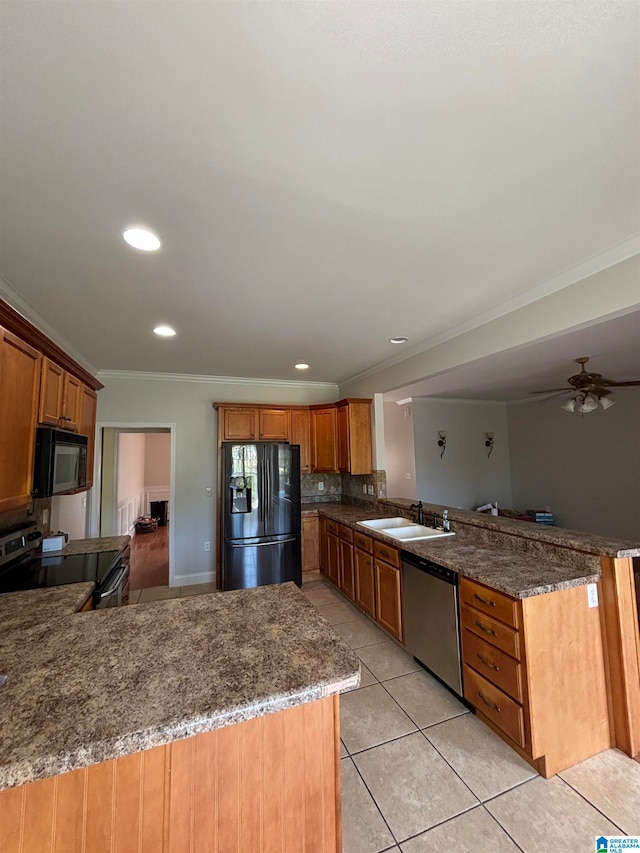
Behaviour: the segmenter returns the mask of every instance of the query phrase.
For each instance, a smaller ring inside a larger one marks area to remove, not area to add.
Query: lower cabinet
[[[317,571],[320,567],[320,561],[319,520],[317,515],[313,516],[304,516],[302,519],[302,571],[305,572]]]
[[[400,558],[399,550],[353,530],[330,519],[321,519],[321,571],[330,580],[363,611],[400,642],[404,642]]]

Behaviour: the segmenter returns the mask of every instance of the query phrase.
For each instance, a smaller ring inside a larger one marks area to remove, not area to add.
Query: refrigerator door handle
[[[280,545],[291,542],[295,542],[297,538],[293,537],[288,539],[271,542],[263,542],[251,544],[232,544],[231,547],[235,549],[242,548],[251,548]]]
[[[265,463],[266,475],[266,489],[268,497],[266,504],[266,521],[270,526],[271,520],[271,509],[272,493],[271,488],[272,484],[271,479],[272,481],[271,461],[267,459]]]

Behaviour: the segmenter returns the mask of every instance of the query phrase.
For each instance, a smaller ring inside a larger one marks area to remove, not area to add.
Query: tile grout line
[[[388,823],[382,811],[356,764],[352,757],[350,756],[350,760],[358,775],[366,789],[390,834],[394,842],[391,848],[387,847],[382,849],[385,850],[392,849],[393,846],[398,846],[399,843],[394,833]]]
[[[589,805],[593,808],[615,827],[619,830],[621,834],[628,837],[628,833],[624,832],[611,818],[593,803],[584,795],[570,783],[559,774],[557,774],[557,778],[559,779],[579,796]]]
[[[523,849],[515,840],[509,832],[500,822],[497,817],[492,814],[486,807],[486,803],[482,803],[481,806],[483,809],[489,816],[502,830],[513,843],[521,853],[526,853]]]

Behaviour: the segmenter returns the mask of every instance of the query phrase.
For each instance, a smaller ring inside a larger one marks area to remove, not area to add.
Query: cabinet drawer
[[[463,627],[469,630],[494,646],[519,660],[521,656],[520,645],[520,636],[517,631],[489,617],[478,611],[463,604],[461,608],[461,623]]]
[[[369,553],[373,553],[373,541],[371,537],[355,532],[353,539],[354,546],[360,549]]]
[[[338,534],[341,539],[352,544],[353,540],[353,530],[345,525],[338,525]]]
[[[463,662],[474,669],[518,702],[523,703],[522,678],[522,665],[511,657],[478,637],[474,634],[467,630],[462,630],[462,644]]]
[[[399,568],[400,564],[400,555],[398,550],[381,542],[374,540],[373,546],[374,556],[379,559],[382,560],[391,565]]]
[[[525,748],[525,738],[524,715],[522,707],[504,693],[465,664],[463,668],[464,686],[464,697],[468,701],[497,726],[520,747]]]
[[[460,582],[460,594],[461,602],[477,609],[490,616],[516,628],[518,627],[518,612],[519,608],[517,600],[463,577]]]
[[[326,527],[327,531],[331,532],[337,535],[339,524],[335,521],[327,518],[326,523]]]

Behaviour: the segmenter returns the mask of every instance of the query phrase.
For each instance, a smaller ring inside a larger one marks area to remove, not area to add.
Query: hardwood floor
[[[139,533],[134,535],[131,541],[130,571],[131,569],[130,584],[131,590],[138,590],[167,585],[169,581],[169,528],[167,524],[150,533]]]

